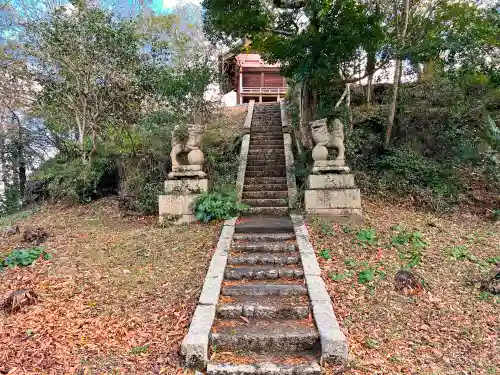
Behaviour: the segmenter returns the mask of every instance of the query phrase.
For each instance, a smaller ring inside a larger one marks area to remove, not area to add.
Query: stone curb
[[[294,214],[291,217],[297,239],[297,244],[304,270],[304,275],[308,292],[311,302],[315,322],[319,332],[321,344],[321,357],[323,361],[347,364],[348,356],[348,345],[347,340],[344,334],[340,329],[337,319],[333,310],[332,302],[321,276],[321,270],[317,261],[313,246],[310,241],[308,231],[302,216]]]
[[[250,130],[253,114],[255,104],[255,100],[250,100],[248,107],[247,115],[245,121],[244,126],[245,130]]]
[[[281,117],[282,124],[283,130],[283,137],[285,157],[286,169],[286,173],[288,189],[288,196],[289,200],[288,205],[291,210],[295,209],[297,202],[297,190],[295,174],[295,169],[291,135],[290,136],[289,129],[286,114],[286,107],[284,101],[280,101]]]
[[[226,222],[221,231],[218,243],[208,269],[201,294],[187,334],[183,340],[181,347],[181,353],[184,357],[185,365],[190,368],[203,368],[207,365],[208,359],[208,351],[210,332],[216,313],[216,309],[219,298],[230,247],[234,233],[236,218],[226,220]]]

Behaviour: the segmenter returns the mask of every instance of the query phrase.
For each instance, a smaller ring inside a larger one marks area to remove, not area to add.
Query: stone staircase
[[[247,162],[242,202],[250,206],[249,214],[278,215],[284,215],[288,213],[288,191],[287,182],[280,108],[277,103],[255,105],[252,120],[250,138],[250,144]]]
[[[295,375],[318,375],[322,373],[318,361],[321,354],[320,336],[311,316],[311,307],[293,225],[288,213],[286,171],[279,105],[256,105],[252,119],[251,136],[243,196],[243,201],[251,207],[250,214],[237,222],[227,262],[215,320],[211,330],[210,346],[214,354],[207,367],[207,375],[263,375],[272,374]]]

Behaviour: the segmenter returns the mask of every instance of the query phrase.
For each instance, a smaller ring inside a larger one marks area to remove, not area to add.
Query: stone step
[[[261,283],[252,283],[248,282],[243,284],[223,286],[221,292],[223,296],[229,296],[233,297],[240,296],[306,296],[308,293],[307,288],[303,285],[303,280],[296,280],[301,282],[302,284],[292,283],[281,284]]]
[[[289,213],[289,208],[287,207],[250,207],[247,212],[247,213],[251,214],[266,215],[288,215]]]
[[[282,128],[281,124],[266,122],[268,123],[262,123],[261,121],[261,123],[251,126],[251,131],[258,132],[262,131],[273,132],[282,132]]]
[[[271,253],[278,252],[276,253],[289,252],[296,252],[296,245],[292,243],[282,242],[264,242],[266,241],[257,243],[253,242],[248,242],[234,243],[232,247],[235,251],[244,252],[255,253],[253,252]]]
[[[251,134],[250,139],[251,143],[253,141],[278,141],[283,142],[283,135],[281,134],[277,134],[274,133],[270,134]]]
[[[218,318],[231,319],[236,319],[242,316],[249,318],[260,319],[305,319],[309,317],[310,307],[307,297],[303,296],[263,296],[259,297],[251,296],[239,296],[235,297],[225,297],[225,301],[218,304],[217,309]]]
[[[255,266],[248,265],[244,266],[227,266],[225,270],[225,280],[271,280],[287,278],[303,278],[304,274],[303,270],[300,268],[296,268],[281,266],[267,266],[257,265]]]
[[[267,191],[271,190],[276,191],[284,191],[288,192],[288,188],[286,184],[277,184],[269,183],[267,184],[246,184],[245,183],[243,192],[263,191]]]
[[[286,199],[270,199],[260,198],[258,199],[243,199],[242,202],[250,206],[251,207],[288,207],[288,200]],[[252,174],[255,176],[258,174],[256,172]],[[253,175],[249,175],[250,178]]]
[[[286,168],[285,158],[283,157],[278,158],[280,159],[272,163],[270,163],[268,159],[259,159],[247,160],[247,167],[252,166],[268,167],[273,166]]]
[[[245,180],[245,185],[252,185],[273,184],[286,185],[287,187],[287,181],[285,177],[246,177]]]
[[[243,199],[256,199],[260,198],[271,199],[288,198],[288,192],[286,191],[278,191],[272,190],[268,191],[264,191],[260,190],[262,191],[249,191],[243,192]]]
[[[236,254],[232,253],[228,258],[227,264],[230,265],[295,265],[300,263],[300,254],[297,252],[275,252],[271,253],[259,252],[254,253],[246,252],[247,253]]]
[[[247,162],[246,172],[247,171],[255,171],[276,170],[286,170],[286,166],[284,162],[282,162],[277,165],[268,163],[266,164],[257,164],[251,163],[249,166]]]
[[[211,344],[216,346],[217,350],[226,351],[232,351],[236,350],[240,351],[271,352],[289,352],[289,353],[314,349],[318,347],[319,343],[319,334],[312,324],[303,320],[280,320],[276,321],[254,320],[247,324],[240,320],[233,320],[231,321],[225,321],[223,325],[214,324],[213,331],[211,335]]]
[[[257,147],[250,147],[249,151],[248,156],[265,154],[266,155],[284,155],[284,147],[267,149],[261,149]]]
[[[250,147],[259,146],[259,147],[266,146],[283,147],[283,140],[281,139],[273,139],[267,140],[262,139],[258,140],[250,141]]]
[[[215,363],[208,363],[207,368],[207,375],[270,375],[268,374],[277,375],[321,375],[321,368],[317,361],[315,361],[308,364],[286,365],[288,364],[278,364],[271,362],[264,362],[248,364]]]
[[[247,241],[256,242],[272,242],[287,241],[291,241],[296,239],[295,233],[291,232],[292,233],[236,233],[233,235],[233,239],[236,243],[238,241],[242,241],[249,242]]]
[[[254,131],[252,130],[250,134],[251,138],[268,139],[276,139],[280,138],[283,139],[283,136],[281,130],[280,132],[266,131]]]
[[[271,154],[273,155],[265,154],[259,154],[255,153],[247,156],[247,163],[250,164],[254,161],[263,160],[267,161],[267,165],[272,165],[278,163],[282,164],[285,159],[284,154]]]
[[[277,169],[268,169],[254,170],[250,169],[250,170],[247,169],[245,173],[246,178],[247,177],[260,177],[258,176],[267,177],[286,177],[286,170],[284,169],[281,168]]]
[[[254,149],[269,150],[278,150],[283,149],[283,143],[279,144],[263,144],[251,143],[250,146],[250,150]]]

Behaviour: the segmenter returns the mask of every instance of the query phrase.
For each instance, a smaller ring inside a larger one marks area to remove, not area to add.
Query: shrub
[[[84,163],[81,159],[65,160],[57,157],[44,164],[35,176],[35,180],[45,181],[47,184],[47,189],[51,198],[56,199],[67,200],[77,203],[85,203],[90,201],[94,198],[100,197],[114,193],[117,187],[116,164],[113,158],[100,156],[94,160],[92,164]]]
[[[204,192],[196,199],[194,210],[196,218],[200,221],[206,223],[215,220],[222,220],[237,216],[240,213],[248,209],[247,205],[237,203],[236,194],[233,192],[219,192]]]

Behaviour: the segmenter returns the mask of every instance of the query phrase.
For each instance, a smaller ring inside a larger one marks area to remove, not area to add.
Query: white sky
[[[163,0],[163,7],[164,9],[168,8],[172,8],[179,4],[180,3],[190,3],[188,2],[195,3],[201,3],[201,0]]]

